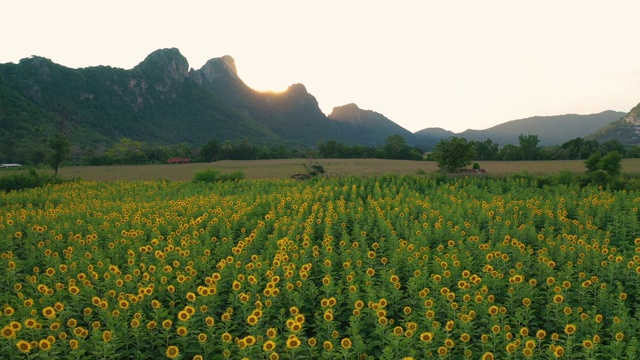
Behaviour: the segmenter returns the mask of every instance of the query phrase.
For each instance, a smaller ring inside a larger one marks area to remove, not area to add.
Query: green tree
[[[520,148],[512,144],[508,144],[503,146],[500,150],[500,157],[502,160],[509,161],[520,160],[521,156]]]
[[[66,137],[62,135],[56,134],[49,141],[49,147],[52,152],[50,156],[50,163],[54,171],[54,177],[57,177],[58,171],[61,163],[69,157],[71,148],[71,143]]]
[[[207,144],[203,145],[200,152],[200,156],[206,161],[208,162],[212,162],[218,160],[220,153],[220,146],[217,140],[210,140]]]
[[[411,149],[407,143],[405,138],[400,135],[396,135],[387,136],[383,150],[383,154],[385,158],[392,159],[405,159]]]
[[[476,154],[476,160],[495,160],[498,158],[499,150],[499,146],[496,142],[495,144],[490,138],[482,142],[476,141],[469,142],[474,146]]]
[[[600,169],[604,170],[611,176],[616,176],[620,174],[622,169],[622,163],[621,165],[622,158],[621,154],[617,151],[613,151],[608,153],[600,159]]]
[[[573,139],[568,141],[562,144],[561,148],[567,151],[567,159],[587,159],[591,155],[599,151],[600,145],[596,140],[586,140],[580,137]]]
[[[105,157],[107,157],[110,163],[119,164],[142,164],[147,162],[148,160],[144,151],[142,142],[136,141],[126,138],[121,138],[120,141],[115,144],[105,152]]]
[[[537,160],[541,158],[541,150],[537,147],[540,141],[537,135],[527,135],[519,134],[519,143],[520,147],[521,159],[526,160]]]
[[[612,152],[617,152],[620,154],[624,154],[626,150],[624,145],[623,145],[616,139],[611,139],[601,144],[602,153],[604,154],[608,154]]]
[[[601,155],[598,153],[594,153],[586,159],[584,163],[586,168],[587,168],[587,172],[593,172],[599,170],[599,164],[601,159]]]
[[[597,153],[591,155],[585,162],[585,166],[588,172],[596,172],[600,170],[605,171],[608,175],[613,176],[620,175],[622,167],[621,160],[622,162],[622,157],[618,151],[612,151],[603,156]]]
[[[390,159],[396,159],[417,160],[421,159],[422,156],[420,152],[413,148],[409,145],[404,137],[400,135],[397,134],[386,137],[385,144],[382,150],[382,154],[383,158]]]
[[[57,177],[59,168],[62,162],[68,158],[69,158],[71,151],[71,144],[69,140],[69,132],[68,124],[72,111],[70,106],[66,104],[54,103],[52,109],[57,118],[53,134],[47,141],[51,153],[49,157],[49,161],[54,171],[54,177]]]
[[[451,173],[459,171],[470,165],[473,159],[476,155],[472,144],[463,138],[453,137],[441,140],[437,143],[436,148],[433,153],[433,158],[438,162],[438,166],[441,171]]]

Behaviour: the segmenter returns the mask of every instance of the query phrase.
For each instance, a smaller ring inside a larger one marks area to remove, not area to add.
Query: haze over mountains
[[[633,116],[618,112],[608,111],[591,115],[567,115],[552,117],[537,117],[505,123],[486,130],[469,130],[457,135],[442,129],[424,129],[414,134],[375,111],[359,109],[354,103],[336,107],[329,116],[322,113],[314,96],[301,84],[294,84],[282,93],[258,92],[246,85],[238,75],[233,58],[229,56],[211,59],[198,70],[190,68],[187,60],[176,48],[156,50],[131,70],[105,66],[71,69],[37,56],[23,59],[17,64],[0,64],[0,159],[18,161],[34,151],[41,151],[43,143],[63,117],[73,143],[98,151],[125,137],[150,144],[178,144],[202,145],[213,138],[221,142],[245,139],[257,145],[313,147],[321,140],[333,140],[350,145],[382,145],[388,136],[398,134],[414,145],[433,146],[439,139],[454,135],[481,141],[490,138],[499,144],[516,143],[519,134],[538,134],[542,145],[559,144],[574,138],[587,136],[606,126],[617,130],[619,126],[610,124],[619,120],[628,128],[639,126],[637,106]],[[428,124],[429,114],[427,105],[424,114],[415,114]],[[616,130],[605,130],[601,136],[616,137]],[[625,138],[633,143],[638,141],[637,136]]]
[[[552,116],[537,116],[518,120],[514,120],[483,130],[469,130],[459,133],[455,133],[439,128],[428,128],[415,133],[419,136],[427,136],[435,138],[442,138],[452,136],[464,137],[468,140],[482,141],[489,139],[501,145],[512,144],[517,144],[519,134],[536,134],[541,141],[539,146],[547,146],[561,144],[569,140],[579,137],[585,137],[597,131],[605,126],[623,118],[627,114],[609,110],[597,114],[583,115],[572,114]]]

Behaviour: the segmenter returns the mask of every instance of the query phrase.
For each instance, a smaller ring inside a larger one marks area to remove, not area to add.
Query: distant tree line
[[[48,149],[42,148],[26,160],[26,164],[35,165],[49,163],[55,168],[62,162],[69,165],[114,165],[137,164],[156,164],[167,163],[168,159],[176,157],[189,158],[191,162],[210,162],[224,160],[244,160],[302,158],[316,157],[321,158],[373,158],[436,161],[435,152],[425,152],[424,148],[412,146],[400,135],[391,135],[381,146],[349,145],[332,140],[319,141],[315,147],[277,145],[273,146],[257,146],[247,138],[223,142],[213,139],[199,147],[184,143],[169,145],[147,144],[141,141],[123,138],[110,146],[98,145],[91,146],[65,142],[63,147],[59,145],[59,137],[51,136]],[[462,139],[468,146],[466,155],[477,161],[553,160],[585,160],[594,154],[602,157],[611,152],[618,152],[622,158],[640,158],[640,146],[625,146],[613,139],[602,143],[578,137],[557,146],[539,147],[540,140],[537,135],[525,135],[521,134],[517,145],[511,144],[501,146],[489,139],[482,141],[471,141],[461,138],[442,139],[440,143],[451,141],[451,139]]]
[[[191,162],[208,162],[224,160],[249,160],[305,157],[304,152],[298,149],[281,146],[270,147],[253,145],[248,139],[241,139],[234,142],[229,141],[221,142],[212,140],[201,146],[194,146],[186,143],[164,146],[156,144],[152,145],[126,138],[123,138],[108,148],[102,148],[74,147],[71,152],[71,162],[77,165],[113,165],[136,164],[156,164],[167,163],[168,159],[177,157],[190,159]]]
[[[386,138],[385,145],[376,147],[372,146],[356,145],[351,146],[340,143],[333,140],[325,141],[319,141],[317,147],[319,158],[374,158],[391,159],[414,160],[421,160],[423,157],[423,151],[419,148],[411,146],[407,143],[406,139],[400,135],[392,135]]]
[[[156,164],[167,163],[168,159],[177,157],[184,158],[189,158],[191,162],[210,162],[224,160],[251,160],[318,157],[323,158],[377,158],[418,160],[422,159],[423,151],[408,144],[405,138],[399,135],[393,135],[388,137],[383,146],[346,145],[332,140],[325,142],[319,141],[316,148],[276,146],[256,146],[249,139],[245,138],[234,141],[224,141],[212,140],[201,146],[195,146],[185,143],[165,146],[154,144],[150,145],[143,142],[127,138],[123,138],[109,147],[99,146],[95,147],[72,145],[68,156],[67,163],[75,165],[115,165]],[[43,162],[40,158],[34,158],[34,165]],[[41,156],[46,157],[46,153]]]
[[[640,146],[626,147],[616,140],[611,140],[601,143],[595,140],[590,140],[579,137],[568,141],[560,145],[544,147],[539,146],[540,141],[537,135],[525,135],[521,134],[519,137],[518,145],[508,144],[501,147],[490,139],[483,141],[467,141],[474,153],[473,160],[482,161],[497,161],[502,160],[506,161],[529,160],[583,160],[587,159],[594,154],[598,154],[602,156],[611,152],[617,152],[624,158],[640,158]],[[435,160],[432,153],[425,156],[429,160]]]

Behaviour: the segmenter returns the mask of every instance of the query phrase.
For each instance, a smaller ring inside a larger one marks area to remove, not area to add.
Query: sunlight
[[[257,92],[261,93],[272,94],[281,94],[286,92],[288,88],[289,87],[285,87],[277,90],[273,88],[261,89],[253,87],[250,87]]]

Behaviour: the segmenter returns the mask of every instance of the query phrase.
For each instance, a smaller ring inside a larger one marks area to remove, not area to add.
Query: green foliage
[[[317,176],[325,173],[325,171],[324,167],[320,164],[313,164],[307,169],[310,176]]]
[[[30,188],[41,187],[48,184],[54,184],[63,182],[57,178],[53,178],[45,173],[38,172],[31,168],[28,172],[20,172],[18,173],[5,175],[0,177],[0,190],[8,192],[9,191],[15,191]]]
[[[142,142],[133,140],[126,138],[122,138],[105,152],[105,156],[112,164],[143,164],[147,163],[147,158],[143,150],[143,146]]]
[[[472,160],[475,156],[474,147],[463,138],[452,137],[450,138],[441,140],[436,146],[436,148],[433,154],[434,159],[438,162],[438,166],[441,171],[452,173],[459,171],[470,165]]]
[[[476,160],[497,160],[499,156],[499,144],[495,143],[490,139],[481,142],[477,141],[469,141],[473,146],[476,153]]]
[[[207,162],[212,162],[218,160],[220,153],[220,147],[219,143],[215,140],[210,140],[207,144],[203,145],[200,150],[200,155],[203,160]]]
[[[196,183],[200,182],[203,183],[213,183],[220,182],[237,181],[241,180],[245,178],[245,174],[241,171],[237,171],[230,173],[222,174],[219,170],[211,169],[206,169],[195,173],[192,181]]]
[[[323,158],[342,158],[346,159],[351,158],[378,158],[383,156],[380,149],[372,146],[356,145],[351,146],[332,140],[325,141],[319,141],[317,145],[319,156]]]
[[[541,159],[541,154],[538,145],[540,142],[538,135],[527,135],[519,134],[520,156],[520,160],[537,160]]]
[[[621,160],[622,162],[622,157],[618,151],[612,151],[607,154],[600,159],[600,169],[606,171],[609,175],[613,176],[620,175],[622,167]]]
[[[597,153],[592,155],[585,161],[585,165],[589,173],[590,172],[603,171],[610,176],[615,176],[621,173],[622,166],[621,161],[622,161],[622,157],[618,151],[612,151],[603,156]]]
[[[60,164],[69,157],[71,148],[71,144],[67,138],[63,136],[57,135],[49,140],[49,147],[52,152],[50,158],[50,163],[54,171],[54,176],[57,176]]]
[[[583,175],[580,179],[580,186],[595,185],[605,187],[607,186],[611,179],[611,175],[610,175],[605,171],[600,169],[596,169],[598,170],[588,172],[588,173]]]
[[[601,156],[599,153],[595,153],[591,155],[584,162],[588,172],[592,172],[596,171],[600,169],[600,164]]]
[[[406,140],[403,136],[395,134],[390,136],[386,138],[385,144],[382,150],[383,158],[390,159],[402,159],[417,160],[421,158],[421,154],[416,151],[409,146]]]
[[[580,137],[573,139],[566,142],[559,147],[567,153],[562,158],[571,159],[586,159],[591,155],[599,151],[600,144],[594,140],[586,140]]]

